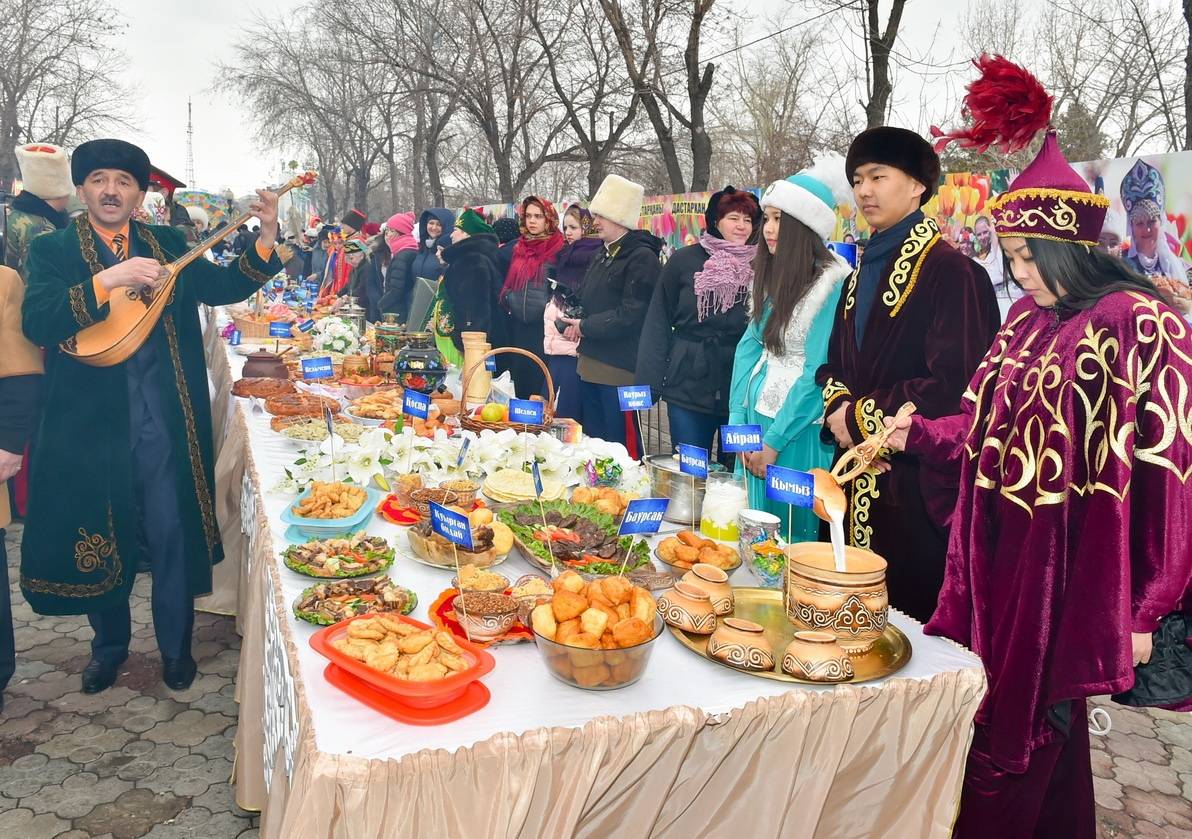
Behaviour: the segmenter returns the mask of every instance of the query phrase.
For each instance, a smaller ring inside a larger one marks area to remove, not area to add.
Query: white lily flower
[[[364,449],[356,452],[349,458],[346,465],[347,471],[353,481],[362,486],[368,486],[375,475],[383,470],[376,453],[372,450]]]

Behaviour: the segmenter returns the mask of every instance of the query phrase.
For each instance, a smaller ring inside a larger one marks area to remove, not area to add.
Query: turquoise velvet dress
[[[776,465],[805,471],[817,467],[830,469],[834,448],[820,439],[823,409],[821,388],[815,384],[815,372],[825,360],[841,285],[837,279],[812,319],[803,349],[805,357],[803,369],[774,417],[768,417],[757,410],[768,367],[762,336],[771,312],[771,305],[767,299],[761,323],[751,320],[736,349],[730,395],[730,424],[757,424],[763,429],[763,442],[778,451]],[[736,470],[745,474],[750,508],[770,512],[782,521],[781,530],[788,542],[818,541],[819,520],[810,509],[789,507],[766,499],[765,481],[745,471],[739,458]],[[794,350],[790,343],[788,327],[787,352]]]

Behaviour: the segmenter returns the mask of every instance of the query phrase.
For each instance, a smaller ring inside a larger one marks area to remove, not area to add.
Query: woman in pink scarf
[[[384,291],[379,303],[380,313],[396,313],[400,322],[405,322],[409,308],[412,283],[411,266],[418,249],[418,244],[412,233],[416,215],[412,212],[396,213],[388,219],[383,230],[385,241],[389,248],[392,256],[385,275]]]
[[[510,344],[534,354],[540,358],[544,357],[544,312],[551,295],[546,279],[546,267],[564,246],[564,239],[559,229],[558,214],[549,200],[536,196],[527,196],[520,204],[521,235],[513,247],[511,260],[500,295],[501,306],[509,315],[507,332]],[[525,399],[534,394],[543,394],[544,380],[540,367],[522,356],[506,355],[497,362],[510,371],[519,398]]]
[[[719,427],[728,420],[728,401],[735,349],[748,323],[746,304],[752,286],[756,236],[761,212],[754,194],[728,186],[711,197],[705,214],[706,229],[697,243],[681,248],[669,259],[660,274],[644,324],[637,356],[636,382],[650,385],[655,395],[667,402],[671,441],[710,449]]]

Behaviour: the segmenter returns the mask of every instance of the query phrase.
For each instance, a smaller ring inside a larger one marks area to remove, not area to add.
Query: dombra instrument
[[[133,355],[147,340],[172,295],[177,278],[186,267],[212,247],[237,231],[238,227],[253,215],[246,211],[235,218],[220,232],[199,243],[186,253],[164,266],[165,280],[155,289],[124,287],[113,290],[109,302],[109,312],[105,319],[81,330],[59,345],[63,353],[81,363],[96,367],[109,367],[123,362]],[[294,188],[313,184],[317,175],[311,171],[293,178],[278,190],[279,197]]]

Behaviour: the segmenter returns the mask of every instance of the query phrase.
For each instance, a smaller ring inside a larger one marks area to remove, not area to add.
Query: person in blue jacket
[[[779,515],[787,541],[816,541],[819,522],[808,508],[789,512],[787,506],[766,500],[765,468],[772,464],[803,470],[829,467],[834,450],[821,439],[823,405],[821,390],[815,383],[815,373],[825,359],[842,282],[853,270],[845,260],[828,250],[825,243],[836,227],[836,205],[852,199],[840,155],[825,155],[810,168],[768,186],[760,202],[764,214],[761,240],[758,245],[748,324],[736,348],[729,399],[729,424],[759,424],[763,432],[763,450],[744,453],[737,462],[746,475],[750,507]]]

